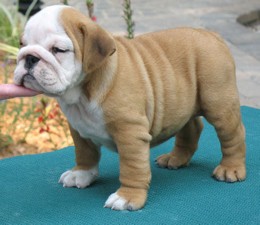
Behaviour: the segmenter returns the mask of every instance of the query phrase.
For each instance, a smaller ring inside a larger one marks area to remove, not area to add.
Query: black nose
[[[25,59],[25,68],[28,69],[32,69],[40,60],[40,59],[32,55],[27,55]]]

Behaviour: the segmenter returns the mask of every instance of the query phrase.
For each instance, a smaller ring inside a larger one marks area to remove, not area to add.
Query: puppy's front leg
[[[71,134],[74,141],[75,146],[76,160],[76,166],[71,170],[69,170],[63,173],[60,178],[59,183],[62,183],[64,187],[73,187],[84,188],[88,186],[95,181],[98,175],[98,165],[100,157],[100,149],[89,139],[84,139],[80,136],[78,132],[76,131],[71,127],[70,128]]]
[[[104,206],[116,210],[137,210],[143,207],[146,201],[147,195],[148,190],[151,177],[150,164],[149,155],[150,157],[150,143],[151,137],[146,128],[141,126],[135,125],[126,125],[115,129],[117,133],[113,133],[120,159],[120,178],[121,186],[115,193],[111,194]]]

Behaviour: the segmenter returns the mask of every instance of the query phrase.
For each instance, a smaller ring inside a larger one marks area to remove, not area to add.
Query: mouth
[[[35,88],[35,83],[37,83],[37,81],[35,77],[30,73],[30,70],[29,72],[25,74],[22,78],[20,85],[22,87],[26,89],[34,91],[34,92],[43,93],[43,91],[41,89],[37,88]]]
[[[34,76],[29,73],[27,74],[25,74],[22,79],[21,85],[24,86],[25,81],[26,82],[35,81],[36,80]]]
[[[53,97],[57,97],[61,95],[62,95],[63,92],[56,93],[52,93],[48,92],[45,90],[43,88],[37,81],[37,80],[29,71],[28,73],[24,75],[21,81],[21,82],[20,86],[27,90],[32,91],[39,94],[45,94],[46,96]]]
[[[58,97],[62,95],[64,91],[65,91],[63,87],[65,85],[60,84],[58,78],[55,76],[57,76],[50,66],[46,65],[48,66],[43,65],[38,67],[32,68],[25,68],[22,62],[17,67],[14,73],[14,82],[18,85],[31,90],[41,93],[50,97]]]

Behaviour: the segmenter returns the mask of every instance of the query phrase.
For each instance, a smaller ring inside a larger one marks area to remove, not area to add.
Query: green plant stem
[[[37,3],[38,0],[33,0],[33,1],[30,5],[25,14],[26,21],[27,21],[31,12]]]
[[[135,24],[132,18],[133,14],[133,10],[131,8],[131,0],[124,0],[123,6],[124,10],[124,15],[123,17],[126,23],[127,27],[127,36],[125,36],[129,39],[135,38],[134,37],[134,28]]]
[[[62,0],[64,1],[60,1],[65,5],[68,5],[68,1],[66,0]]]
[[[92,0],[86,0],[87,10],[88,8],[88,14],[91,19],[93,17],[94,9],[94,4]]]

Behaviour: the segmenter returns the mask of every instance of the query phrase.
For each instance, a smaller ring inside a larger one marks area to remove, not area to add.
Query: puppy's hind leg
[[[213,177],[220,181],[233,182],[244,180],[246,176],[245,159],[246,146],[245,143],[245,130],[243,125],[241,119],[239,104],[235,104],[233,105],[225,105],[225,108],[220,109],[210,113],[209,114],[209,110],[206,115],[207,120],[214,126],[218,135],[221,144],[222,156],[221,164],[217,166],[213,172]]]
[[[197,148],[200,135],[203,128],[203,125],[202,120],[200,117],[196,117],[188,122],[176,135],[176,139],[175,144],[173,151],[167,154],[164,154],[158,157],[156,161],[159,166],[164,168],[173,169],[179,169],[177,168],[188,166],[189,163],[191,159]]]
[[[237,91],[235,78],[233,69],[232,71],[229,70],[221,76],[211,76],[215,79],[211,81],[213,85],[208,82],[207,85],[201,85],[201,98],[202,112],[205,117],[214,127],[217,133],[221,145],[222,155],[222,159],[219,166],[213,171],[213,175],[217,180],[229,182],[234,182],[244,180],[246,176],[245,157],[246,148],[245,141],[245,130],[241,118],[239,99],[238,91]]]
[[[240,106],[238,89],[236,85],[235,66],[234,61],[227,47],[222,40],[219,42],[211,42],[215,45],[207,45],[210,47],[208,52],[204,56],[204,62],[198,66],[199,70],[198,79],[198,93],[201,110],[202,113],[205,117],[214,127],[217,133],[221,146],[222,154],[223,156],[220,165],[214,170],[213,175],[217,180],[229,182],[233,182],[242,180],[246,178],[245,157],[246,148],[245,141],[245,130],[241,120]]]

